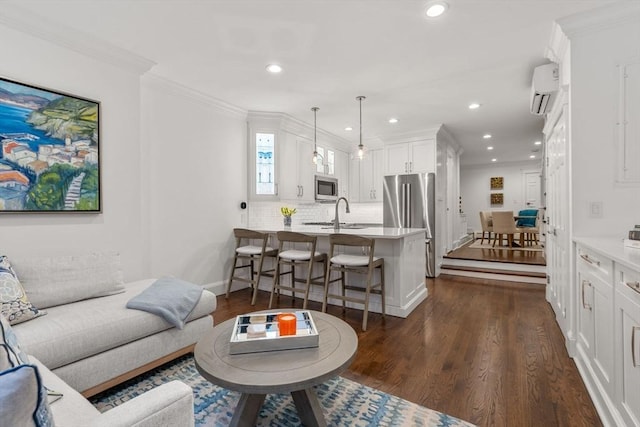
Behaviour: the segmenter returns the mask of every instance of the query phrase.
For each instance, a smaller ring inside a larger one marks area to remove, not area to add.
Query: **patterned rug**
[[[543,247],[539,245],[530,245],[532,246],[526,245],[524,248],[520,247],[508,247],[506,244],[506,239],[503,240],[503,244],[501,245],[496,244],[494,247],[492,243],[480,243],[481,240],[478,239],[468,247],[474,249],[492,249],[496,250],[501,249],[510,250],[533,251],[544,251]]]
[[[341,377],[337,377],[315,388],[328,426],[417,426],[468,427],[473,425],[453,417],[412,403]],[[210,383],[197,372],[192,356],[188,355],[162,366],[92,398],[92,403],[102,412],[114,407],[161,384],[177,379],[192,387],[194,395],[195,426],[228,426],[239,398],[239,393],[226,390]],[[300,421],[290,394],[272,394],[267,396],[258,418],[258,426],[301,426]]]

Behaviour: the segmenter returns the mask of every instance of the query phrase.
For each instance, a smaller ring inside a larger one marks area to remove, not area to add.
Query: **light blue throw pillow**
[[[52,427],[54,423],[47,400],[47,395],[36,366],[31,365],[19,365],[19,366],[0,372],[0,409],[0,420],[3,426],[20,427]]]
[[[12,358],[12,366],[19,364],[28,364],[30,361],[26,353],[21,350],[17,338],[10,325],[8,320],[4,316],[0,314],[0,344],[5,344]]]
[[[183,329],[186,320],[197,304],[201,296],[203,289],[201,286],[175,278],[169,277],[165,277],[157,280],[141,293],[127,302],[126,307],[132,309],[136,309],[144,311],[160,316],[168,322],[179,329]]]

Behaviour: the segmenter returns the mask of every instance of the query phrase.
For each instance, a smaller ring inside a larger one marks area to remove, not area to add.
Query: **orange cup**
[[[296,335],[297,318],[296,318],[295,314],[291,313],[282,313],[277,316],[278,321],[279,335],[282,336],[292,335]]]

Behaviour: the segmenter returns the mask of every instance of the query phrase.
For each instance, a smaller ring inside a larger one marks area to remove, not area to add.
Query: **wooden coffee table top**
[[[336,317],[318,311],[310,311],[319,334],[319,346],[312,348],[229,355],[229,344],[235,318],[230,319],[216,326],[195,345],[194,356],[197,369],[210,382],[230,390],[253,394],[286,393],[312,387],[338,375],[350,365],[355,356],[358,342],[356,333],[347,323]],[[297,311],[297,309],[262,310],[260,313]]]

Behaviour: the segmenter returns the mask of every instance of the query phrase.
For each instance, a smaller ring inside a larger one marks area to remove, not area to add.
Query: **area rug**
[[[419,426],[468,427],[473,425],[445,414],[420,406],[397,397],[340,377],[337,377],[315,388],[328,426]],[[219,427],[228,426],[239,398],[239,393],[226,390],[210,383],[199,374],[195,366],[192,355],[188,355],[162,366],[92,398],[91,401],[102,413],[159,385],[177,379],[190,386],[194,393],[195,426],[212,426]],[[258,418],[258,426],[282,427],[301,426],[300,421],[290,394],[272,394],[267,396]]]
[[[484,243],[480,244],[481,240],[475,240],[468,248],[475,249],[504,249],[509,250],[532,251],[544,251],[544,248],[539,245],[533,245],[531,246],[527,245],[523,247],[509,247],[504,244],[500,246],[497,243],[494,247],[493,243]]]

